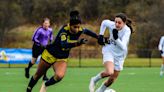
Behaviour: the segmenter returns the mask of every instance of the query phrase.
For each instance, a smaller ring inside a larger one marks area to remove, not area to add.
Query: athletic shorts
[[[50,54],[46,49],[45,49],[42,54],[41,57],[44,61],[50,64],[52,64],[56,62],[63,61],[67,62],[67,58],[63,59],[59,59]]]
[[[104,52],[103,55],[103,64],[106,62],[113,62],[114,64],[114,70],[120,71],[124,69],[123,68],[124,60],[121,61],[117,60],[117,58],[113,56],[113,54],[109,52]]]
[[[34,43],[32,49],[32,57],[37,58],[38,58],[39,55],[41,55],[45,48],[42,47],[37,45]]]

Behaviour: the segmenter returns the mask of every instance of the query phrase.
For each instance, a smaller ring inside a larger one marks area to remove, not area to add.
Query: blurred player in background
[[[27,88],[27,91],[25,92],[31,92],[32,90],[32,89],[40,78],[47,70],[49,67],[50,69],[51,65],[54,71],[54,75],[47,81],[43,83],[41,88],[40,91],[41,92],[46,92],[46,87],[50,86],[51,85],[55,84],[62,80],[65,74],[67,67],[67,59],[69,55],[70,50],[74,47],[76,47],[86,43],[87,40],[83,38],[79,39],[79,38],[81,34],[85,34],[93,37],[97,39],[98,39],[98,35],[95,33],[87,29],[81,27],[81,19],[78,11],[72,11],[70,14],[70,23],[66,25],[63,26],[58,33],[55,40],[54,41],[51,45],[47,46],[47,48],[43,51],[40,62],[39,63],[37,71],[34,76],[32,76]]]
[[[163,76],[164,70],[164,36],[162,36],[159,43],[158,48],[161,54],[162,59],[163,61],[161,65],[160,74],[161,78]]]
[[[33,43],[32,52],[32,60],[29,62],[28,67],[25,68],[25,77],[27,78],[31,77],[30,76],[29,72],[31,67],[35,64],[39,55],[41,55],[42,51],[43,52],[47,45],[51,43],[53,39],[52,27],[51,29],[50,26],[50,19],[48,18],[44,18],[42,22],[42,26],[41,26],[38,28],[36,30],[34,34],[32,39]],[[46,77],[46,72],[43,77],[43,80],[48,80],[47,75]]]
[[[131,22],[124,13],[120,13],[115,16],[115,20],[114,21],[108,20],[103,20],[101,24],[100,31],[98,39],[98,43],[101,45],[103,45],[102,51],[103,57],[103,62],[105,69],[104,71],[91,78],[90,82],[89,87],[90,92],[95,92],[94,89],[95,91],[95,86],[98,81],[103,78],[108,77],[108,78],[105,83],[102,84],[96,91],[97,92],[104,92],[107,88],[108,87],[113,84],[113,83],[117,78],[121,70],[123,70],[123,67],[124,61],[127,55],[128,51],[128,45],[130,38],[130,36],[133,30],[131,26]],[[105,42],[106,41],[103,35],[104,35],[106,28],[108,28],[109,29],[110,37],[108,40],[109,40],[106,45]]]

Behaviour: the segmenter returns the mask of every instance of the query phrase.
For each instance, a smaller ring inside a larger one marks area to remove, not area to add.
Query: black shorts
[[[32,49],[32,57],[37,58],[38,58],[39,55],[41,55],[45,48],[37,45],[34,43]]]

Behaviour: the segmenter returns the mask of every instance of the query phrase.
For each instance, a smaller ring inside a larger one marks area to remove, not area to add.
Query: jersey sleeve
[[[97,39],[98,39],[98,35],[94,32],[85,28],[86,29],[83,29],[84,34],[88,35]]]
[[[119,39],[119,37],[116,41],[116,44],[123,50],[127,51],[127,45],[129,42],[130,37],[131,33],[131,31],[129,29],[127,32],[126,30],[124,37],[123,35],[122,39]]]
[[[40,41],[38,40],[40,33],[41,35],[40,29],[37,29],[34,34],[32,40],[36,43],[40,44]]]
[[[164,41],[164,37],[161,37],[158,47],[159,50],[162,50],[163,43]]]
[[[53,33],[54,32],[50,31],[50,42],[52,42],[53,38]]]
[[[109,28],[109,30],[112,30],[112,26],[114,25],[114,22],[110,20],[103,20],[100,27],[100,32],[99,33],[100,35],[104,35],[106,28]]]
[[[61,33],[60,37],[61,39],[60,44],[61,42],[61,47],[65,49],[72,48],[77,46],[77,42],[71,43],[70,44],[67,40],[68,38],[67,37],[67,33],[63,33],[65,32]]]

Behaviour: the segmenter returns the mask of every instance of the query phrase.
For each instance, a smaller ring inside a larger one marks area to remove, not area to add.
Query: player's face
[[[117,30],[120,30],[124,27],[125,23],[123,22],[121,18],[117,17],[115,19],[115,25]]]
[[[80,31],[80,25],[82,24],[74,24],[76,25],[71,25],[70,28],[71,33],[74,34],[78,33],[79,29]]]
[[[43,23],[43,28],[48,29],[50,25],[50,21],[49,20],[45,20]]]

